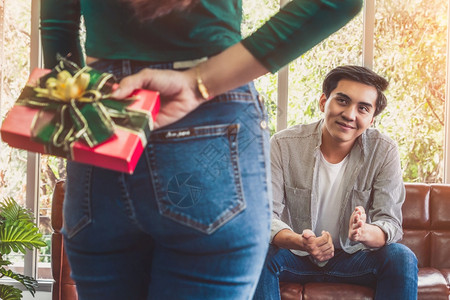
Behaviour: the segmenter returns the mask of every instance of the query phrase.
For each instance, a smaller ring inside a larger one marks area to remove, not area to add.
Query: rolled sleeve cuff
[[[402,229],[397,227],[388,221],[379,220],[371,223],[372,225],[376,225],[377,226],[385,233],[387,237],[386,240],[386,244],[389,244],[394,243],[402,239],[403,233]]]
[[[273,218],[271,225],[271,232],[270,243],[272,243],[274,236],[279,232],[284,229],[288,229],[292,230],[288,225],[280,220],[274,219]]]

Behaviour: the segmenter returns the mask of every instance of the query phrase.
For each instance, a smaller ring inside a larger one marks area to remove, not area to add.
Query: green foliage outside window
[[[17,98],[28,77],[30,68],[30,30],[31,0],[5,0],[0,8],[0,12],[3,16],[3,30],[0,36],[2,45],[0,49],[0,63],[2,67],[0,71],[1,78],[0,85],[1,89],[0,98],[0,115],[2,120]],[[21,206],[25,204],[26,188],[27,151],[10,148],[5,144],[0,143],[0,199],[6,197],[13,197]],[[50,220],[51,193],[56,181],[64,177],[64,160],[55,157],[41,156],[41,171],[39,184],[40,204],[39,216],[40,230],[44,235],[47,246],[40,249],[40,254],[45,254],[39,257],[39,261],[49,263],[50,243],[49,243],[51,231]],[[23,255],[20,251],[15,254],[14,251],[5,257],[13,263],[12,268],[20,270],[23,266]]]
[[[409,181],[428,182],[441,182],[443,174],[444,107],[445,93],[447,26],[447,11],[448,1],[442,0],[430,0],[426,1],[412,0],[404,1],[378,0],[377,5],[375,36],[375,51],[374,69],[387,77],[391,84],[389,89],[388,98],[391,102],[388,106],[388,111],[379,118],[379,129],[388,132],[399,144],[404,172],[404,178]]]
[[[45,242],[42,239],[42,234],[39,232],[32,215],[29,211],[21,206],[11,198],[5,198],[0,204],[0,278],[9,278],[20,283],[34,296],[38,282],[33,278],[13,271],[9,267],[12,263],[5,257],[12,252],[20,252],[25,254],[26,250],[46,246]],[[8,284],[0,284],[0,299],[9,300],[18,300],[22,299],[22,292],[20,289]]]
[[[388,107],[376,120],[375,127],[392,137],[398,144],[400,153],[404,180],[408,182],[442,182],[443,172],[444,111],[446,66],[447,20],[447,0],[377,0],[376,4],[373,70],[389,80],[390,85],[386,93],[388,100]],[[321,113],[318,109],[318,100],[321,94],[321,84],[326,73],[336,66],[346,64],[362,65],[363,15],[362,13],[340,30],[289,65],[289,83],[288,126],[301,123],[307,123],[320,119]],[[261,24],[260,18],[269,17],[280,2],[271,0],[262,1],[244,1],[245,13],[243,31],[244,35],[249,34]],[[267,75],[257,80],[257,87],[265,99],[271,120],[270,124],[271,134],[275,132],[276,117],[277,75]],[[258,10],[254,9],[257,2]]]

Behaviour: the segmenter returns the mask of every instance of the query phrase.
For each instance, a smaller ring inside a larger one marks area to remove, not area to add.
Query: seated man
[[[388,81],[366,68],[358,66],[341,66],[329,72],[323,83],[323,91],[319,104],[324,116],[323,120],[310,124],[293,126],[274,135],[271,140],[272,181],[274,198],[271,243],[265,264],[256,290],[255,299],[280,299],[279,281],[306,283],[311,282],[328,282],[358,284],[375,288],[375,299],[417,299],[417,260],[413,252],[405,246],[397,243],[403,236],[401,207],[405,197],[405,193],[398,151],[395,143],[389,137],[370,127],[375,118],[386,106],[386,99],[383,92],[388,86]]]

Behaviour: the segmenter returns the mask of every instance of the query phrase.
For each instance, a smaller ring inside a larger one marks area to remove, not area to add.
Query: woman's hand
[[[146,89],[160,92],[161,102],[161,107],[154,124],[156,129],[170,124],[179,120],[195,109],[205,101],[200,95],[197,89],[195,74],[194,70],[180,71],[148,69],[144,69],[137,73],[126,77],[121,80],[119,88],[112,93],[112,97],[118,99],[122,99],[130,95],[136,89]]]

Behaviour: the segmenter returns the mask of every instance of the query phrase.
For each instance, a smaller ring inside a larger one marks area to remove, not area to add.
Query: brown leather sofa
[[[51,252],[52,273],[54,281],[52,292],[52,300],[78,300],[75,282],[70,278],[70,268],[64,248],[63,237],[60,231],[62,227],[63,221],[62,209],[64,198],[64,181],[57,182],[53,193],[51,215],[51,224],[53,228]]]
[[[406,183],[406,199],[402,208],[403,214],[403,224],[404,236],[401,242],[410,248],[417,255],[419,268],[418,299],[437,300],[450,300],[450,189],[450,185],[429,184],[418,184]],[[309,283],[303,285],[295,283],[285,283],[281,282],[280,287],[282,299],[287,300],[313,299],[315,300],[336,299],[373,299],[374,291],[366,287],[344,284]]]
[[[410,248],[417,255],[419,266],[419,282],[418,299],[438,300],[443,299],[450,300],[450,185],[436,184],[418,184],[406,183],[406,200],[403,206],[403,221],[404,237],[401,242]],[[77,299],[75,284],[70,277],[70,269],[65,255],[62,237],[59,231],[62,224],[62,204],[64,196],[64,182],[58,182],[53,195],[52,220],[52,225],[55,231],[52,238],[52,269],[55,282],[53,289],[53,300],[68,300]],[[310,283],[304,284],[280,282],[280,287],[282,299],[287,300],[308,300],[343,299],[347,300],[354,299],[373,299],[374,291],[367,287],[345,284]]]

